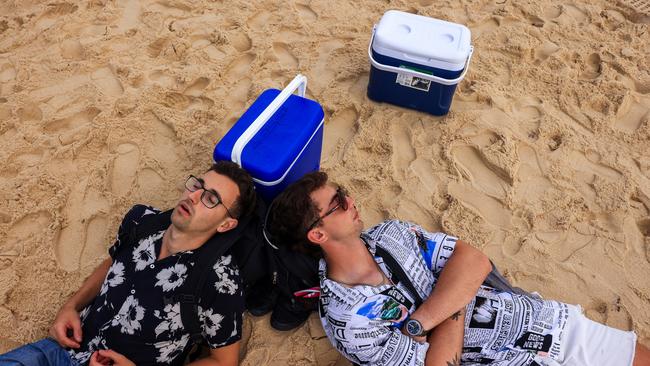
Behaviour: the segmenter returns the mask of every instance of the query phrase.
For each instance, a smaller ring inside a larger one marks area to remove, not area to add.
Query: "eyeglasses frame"
[[[224,207],[229,217],[234,218],[227,207],[224,203],[220,195],[216,190],[212,189],[207,189],[205,188],[203,179],[197,177],[193,175],[190,175],[185,182],[185,187],[189,192],[194,192],[200,189],[203,190],[200,199],[201,203],[208,209],[212,209],[216,207],[220,204]],[[211,207],[204,201],[204,197],[208,192],[212,194],[216,197],[218,201],[215,205]],[[196,190],[195,187],[188,185],[191,179],[196,180],[202,187]]]

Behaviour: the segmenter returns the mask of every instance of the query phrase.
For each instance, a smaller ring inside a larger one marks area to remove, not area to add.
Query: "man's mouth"
[[[184,216],[191,216],[192,214],[190,206],[184,201],[183,201],[178,204],[179,212]]]

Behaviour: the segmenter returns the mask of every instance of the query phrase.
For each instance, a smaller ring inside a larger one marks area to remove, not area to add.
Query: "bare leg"
[[[633,366],[650,366],[650,350],[641,344],[637,342],[636,349],[633,364]]]

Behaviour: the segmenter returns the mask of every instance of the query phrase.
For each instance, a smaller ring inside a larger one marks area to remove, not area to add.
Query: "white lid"
[[[454,71],[462,70],[470,52],[471,32],[466,26],[436,19],[394,10],[390,10],[384,14],[376,28],[372,49],[377,53],[386,56],[423,65]]]

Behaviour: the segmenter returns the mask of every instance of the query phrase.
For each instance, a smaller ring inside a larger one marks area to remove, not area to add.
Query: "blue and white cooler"
[[[324,114],[322,107],[315,101],[305,98],[307,78],[299,74],[284,90],[268,89],[263,92],[218,143],[215,148],[213,155],[214,160],[230,160],[240,165],[250,173],[255,183],[257,192],[268,203],[291,183],[308,173],[319,169],[322,145]],[[299,95],[292,94],[298,88]]]
[[[426,112],[435,115],[444,115],[448,113],[457,84],[463,79],[468,70],[473,50],[470,30],[463,25],[399,11],[392,10],[385,13],[378,24],[374,28],[368,51],[371,67],[367,94],[370,99],[381,102],[385,102]]]

